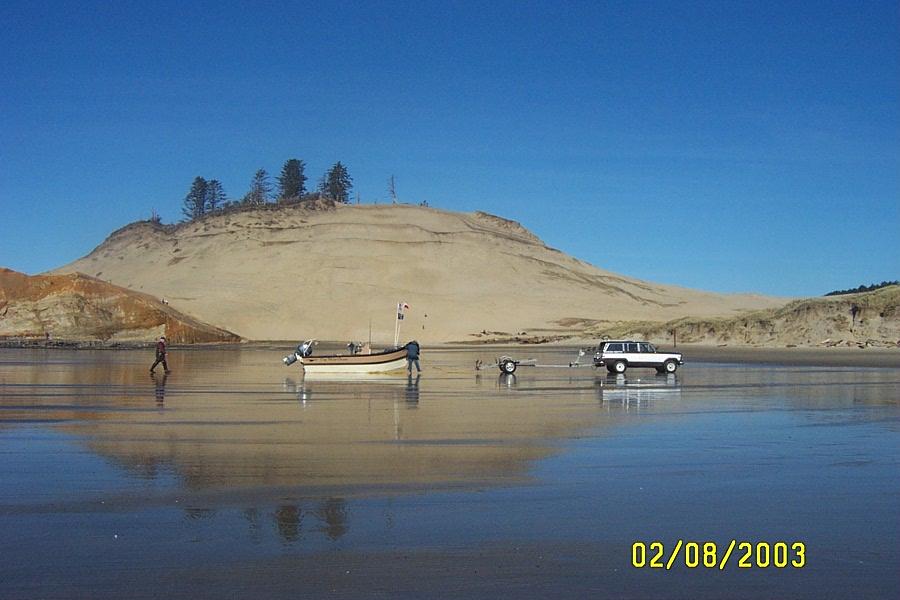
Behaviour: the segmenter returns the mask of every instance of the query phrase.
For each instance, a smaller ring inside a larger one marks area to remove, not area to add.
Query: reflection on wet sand
[[[244,514],[245,519],[258,530],[263,527],[261,521],[270,518],[274,521],[278,535],[284,544],[289,546],[297,543],[303,539],[307,528],[314,532],[320,533],[330,540],[337,540],[346,534],[349,528],[349,511],[346,500],[342,498],[329,497],[323,500],[317,501],[309,508],[298,504],[282,504],[274,508],[272,515],[263,514],[257,509],[245,509]]]
[[[156,374],[152,375],[155,386],[155,393],[156,403],[158,407],[163,407],[165,398],[165,386],[169,375],[167,372],[162,374]]]
[[[647,408],[653,403],[659,401],[668,402],[680,400],[681,395],[681,383],[675,374],[660,375],[652,379],[647,380],[643,379],[630,380],[623,374],[609,374],[596,377],[596,388],[600,404],[609,410],[617,407],[625,410]]]
[[[520,369],[511,375],[472,371],[475,351],[449,352],[425,364],[423,374],[307,381],[280,363],[283,350],[180,351],[170,354],[171,375],[148,376],[145,352],[0,352],[0,507],[5,533],[0,539],[5,571],[0,597],[371,597],[373,589],[388,597],[520,597],[525,595],[719,598],[724,588],[742,597],[897,597],[897,400],[898,370],[885,369],[693,363],[669,377],[636,371],[612,376],[589,369]],[[651,573],[630,566],[635,541],[712,540],[725,544],[737,535],[756,543],[784,539],[805,542],[815,560],[802,570],[687,569],[684,565],[665,571],[665,586]],[[540,361],[552,365],[566,358],[549,355]]]
[[[553,450],[546,440],[569,437],[598,423],[595,403],[555,402],[559,394],[547,393],[539,398],[514,398],[497,392],[511,383],[502,381],[495,389],[460,384],[460,380],[401,375],[386,375],[323,380],[283,379],[283,371],[234,367],[221,379],[221,352],[207,358],[197,353],[187,358],[202,359],[173,365],[174,374],[134,380],[134,366],[104,363],[31,370],[23,375],[30,397],[66,392],[65,401],[49,410],[61,421],[60,428],[82,440],[91,451],[108,458],[144,479],[174,475],[185,489],[197,491],[231,485],[236,487],[415,484],[442,482],[450,484],[524,476],[532,464]],[[149,390],[155,410],[137,409],[136,390]]]

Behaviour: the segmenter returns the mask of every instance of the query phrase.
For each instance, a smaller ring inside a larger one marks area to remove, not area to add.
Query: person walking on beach
[[[162,363],[166,375],[172,372],[167,367],[166,357],[167,353],[165,344],[166,338],[161,336],[156,346],[156,359],[150,369],[151,374],[153,374],[156,366]]]
[[[420,372],[419,357],[419,345],[417,341],[413,340],[407,346],[408,373],[411,373],[412,367],[414,363],[418,373]]]

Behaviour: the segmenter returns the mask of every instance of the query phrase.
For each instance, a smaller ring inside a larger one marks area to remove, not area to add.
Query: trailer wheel
[[[517,366],[515,361],[507,359],[500,362],[500,369],[503,373],[507,374],[511,374],[515,372]]]

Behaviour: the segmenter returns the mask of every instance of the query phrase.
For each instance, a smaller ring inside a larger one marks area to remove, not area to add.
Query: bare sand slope
[[[549,247],[517,223],[481,212],[461,213],[408,205],[339,205],[318,203],[207,215],[193,222],[166,226],[141,221],[118,230],[86,257],[53,271],[59,273],[82,272],[128,288],[166,298],[176,307],[248,339],[291,340],[305,338],[369,340],[380,344],[392,341],[396,306],[400,301],[410,304],[401,337],[431,343],[472,340],[486,332],[551,336],[579,331],[584,322],[663,321],[686,317],[718,317],[784,305],[788,300],[754,295],[723,295],[641,281],[597,268]]]

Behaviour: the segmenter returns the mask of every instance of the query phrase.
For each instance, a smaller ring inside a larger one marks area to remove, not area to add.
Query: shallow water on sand
[[[689,362],[672,377],[637,369],[617,378],[591,368],[521,368],[512,376],[474,369],[475,359],[491,362],[500,353],[482,349],[424,351],[422,373],[333,380],[303,379],[301,369],[280,363],[289,348],[179,349],[170,353],[170,376],[147,374],[153,356],[145,351],[75,350],[0,350],[0,597],[116,598],[372,597],[739,598],[897,598],[900,555],[900,368],[824,367]],[[536,356],[542,364],[565,365],[575,356],[563,350],[508,349],[507,354]]]

